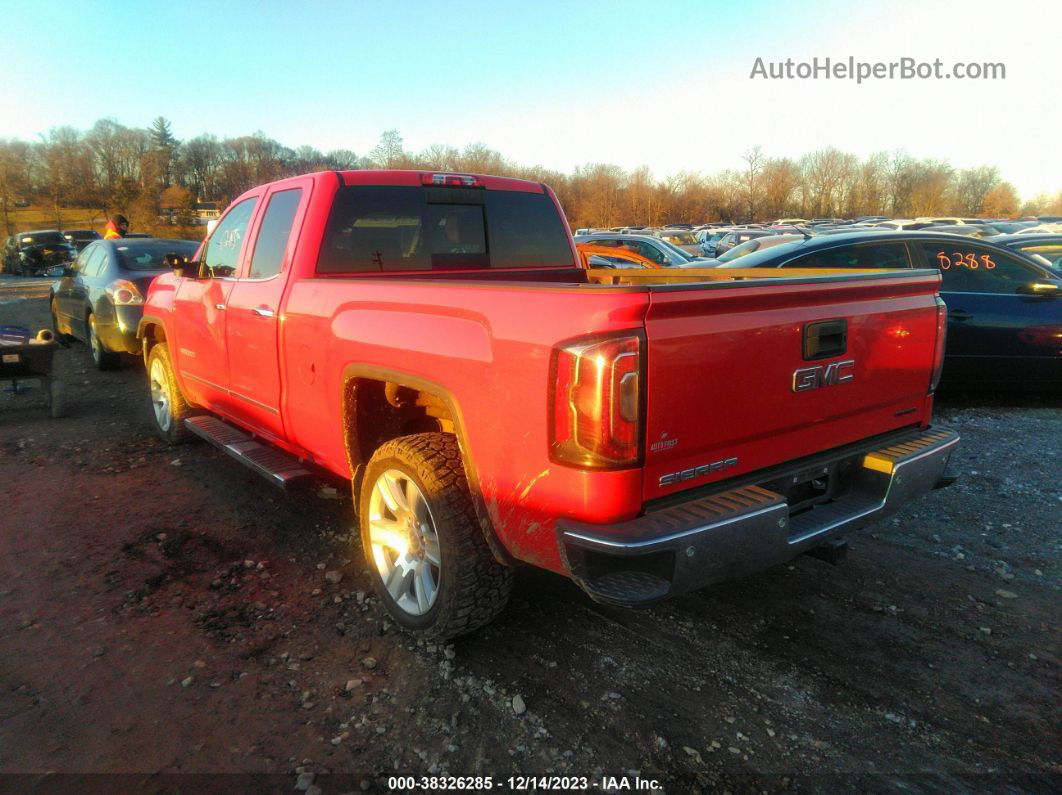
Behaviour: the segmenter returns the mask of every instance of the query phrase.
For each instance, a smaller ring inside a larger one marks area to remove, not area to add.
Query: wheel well
[[[454,410],[440,392],[408,386],[381,378],[355,376],[345,382],[343,410],[345,442],[355,494],[359,493],[366,465],[378,448],[392,439],[412,434],[435,431],[459,435]],[[485,505],[477,491],[475,473],[467,459],[463,463],[480,527],[495,559],[505,566],[514,565],[514,561],[496,534]],[[463,440],[458,438],[459,449]]]
[[[156,323],[149,323],[142,327],[139,333],[142,343],[143,358],[146,366],[151,349],[157,344],[166,341],[165,332],[162,326]]]
[[[365,464],[379,447],[394,438],[416,433],[437,431],[455,433],[454,418],[446,401],[439,396],[428,391],[405,386],[392,381],[361,377],[354,377],[347,382],[344,397],[344,426],[348,457],[352,471]]]

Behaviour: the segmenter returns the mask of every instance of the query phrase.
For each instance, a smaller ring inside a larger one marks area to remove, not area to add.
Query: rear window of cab
[[[511,268],[575,267],[566,229],[551,198],[547,194],[451,187],[370,187],[342,187],[333,202],[316,270],[322,274]]]
[[[115,249],[120,266],[124,270],[135,271],[168,269],[170,266],[166,259],[167,254],[176,254],[182,257],[189,258],[193,256],[199,244],[193,241],[175,240],[159,240],[142,243],[131,242],[123,245],[117,245]]]

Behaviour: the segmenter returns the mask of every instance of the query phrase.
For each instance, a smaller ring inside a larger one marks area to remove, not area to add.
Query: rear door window
[[[665,265],[669,263],[667,256],[654,246],[643,241],[629,241],[626,245],[634,253],[645,258],[658,265]]]
[[[97,246],[91,252],[80,269],[82,277],[94,277],[100,274],[107,260],[107,253],[102,246]]]
[[[449,187],[349,187],[339,190],[333,205],[317,267],[318,273],[381,272],[507,268],[575,267],[566,231],[550,197],[544,194]]]
[[[902,242],[839,246],[810,253],[784,263],[783,267],[853,269],[886,268],[893,269],[911,267],[906,247]]]
[[[942,292],[986,293],[1013,294],[1020,288],[1047,277],[1033,266],[1022,262],[1014,257],[981,247],[949,242],[937,242],[921,243],[929,265],[937,267],[942,271]]]
[[[149,271],[169,269],[170,263],[166,260],[167,255],[174,254],[187,258],[193,256],[197,247],[196,242],[180,240],[131,241],[127,239],[120,245],[116,245],[115,248],[120,268],[126,271]]]
[[[90,258],[96,249],[92,247],[86,247],[77,257],[71,267],[72,270],[79,274],[83,274]]]
[[[256,240],[248,277],[254,279],[265,279],[280,274],[294,220],[302,195],[302,188],[274,192],[270,198]]]

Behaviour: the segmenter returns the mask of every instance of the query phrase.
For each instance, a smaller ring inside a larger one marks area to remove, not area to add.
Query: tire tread
[[[449,433],[429,432],[396,438],[382,445],[373,456],[368,467],[392,458],[404,463],[437,496],[431,507],[437,528],[445,521],[447,541],[440,532],[440,543],[451,544],[456,562],[454,588],[440,589],[439,598],[436,623],[421,632],[428,638],[446,639],[469,633],[491,622],[504,610],[513,587],[513,571],[496,560],[483,534],[471,497],[456,437]],[[366,477],[363,482],[362,511],[367,507],[367,496],[375,479]]]
[[[184,424],[184,419],[193,415],[195,411],[185,399],[176,380],[170,360],[166,343],[160,342],[152,347],[147,362],[146,373],[150,387],[151,369],[152,365],[156,358],[160,358],[166,371],[170,394],[171,427],[168,431],[164,431],[160,428],[152,410],[152,420],[157,432],[163,440],[173,445],[181,444],[189,440],[192,435]]]

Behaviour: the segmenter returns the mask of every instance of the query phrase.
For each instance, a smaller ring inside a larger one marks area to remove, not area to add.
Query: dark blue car
[[[143,301],[150,283],[161,272],[170,267],[167,256],[174,255],[186,259],[192,257],[200,243],[194,241],[145,238],[94,241],[84,248],[59,281],[52,285],[50,299],[53,327],[57,333],[79,339],[89,346],[94,362],[100,370],[115,364],[120,353],[140,353],[136,332],[143,310]]]
[[[948,307],[948,332],[944,373],[945,384],[1062,388],[1062,276],[1012,250],[981,240],[944,233],[908,232],[852,233],[804,239],[750,254],[720,268],[938,268],[942,276],[941,295]]]

